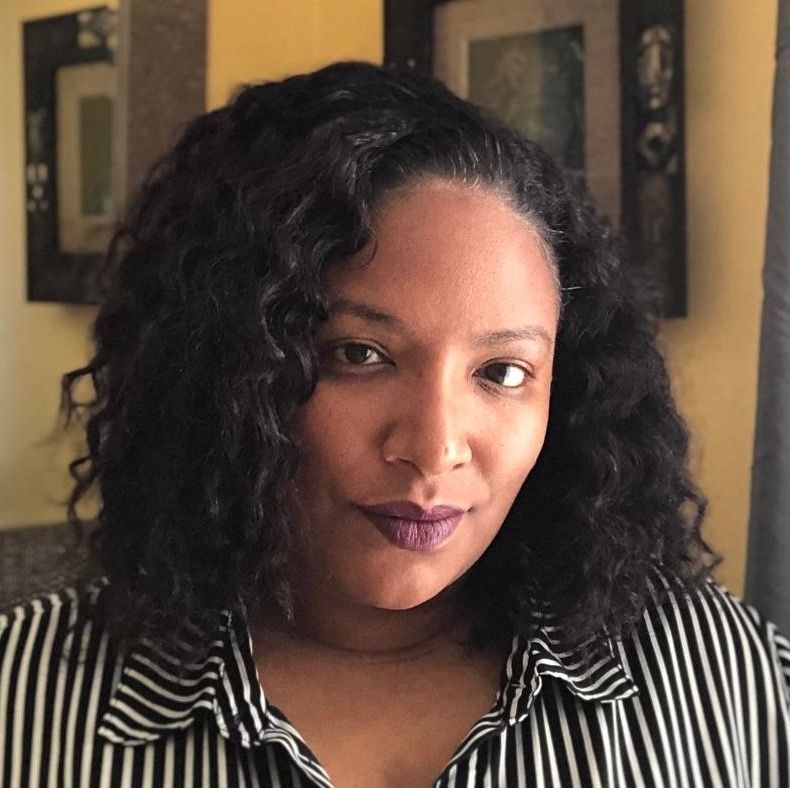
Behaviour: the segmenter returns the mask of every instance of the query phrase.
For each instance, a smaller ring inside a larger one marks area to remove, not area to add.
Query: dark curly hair
[[[620,261],[616,241],[580,186],[540,148],[427,76],[358,62],[341,62],[302,76],[244,87],[227,106],[194,119],[168,154],[152,169],[111,244],[107,258],[107,296],[94,324],[95,354],[88,364],[62,376],[62,414],[84,419],[88,451],[69,465],[75,484],[68,503],[69,519],[78,523],[77,503],[98,482],[101,506],[92,546],[109,581],[103,614],[110,634],[127,645],[143,637],[171,646],[189,623],[211,632],[221,610],[250,611],[266,587],[287,607],[291,598],[286,566],[292,539],[288,485],[300,460],[287,424],[315,388],[318,371],[313,332],[329,313],[322,273],[371,241],[371,216],[389,191],[421,176],[434,176],[493,189],[535,225],[556,264],[562,298],[547,435],[543,450],[495,540],[463,580],[462,596],[480,640],[531,627],[534,598],[550,603],[561,617],[569,639],[581,641],[603,631],[616,635],[637,620],[650,593],[649,575],[657,567],[692,586],[707,576],[716,559],[699,534],[706,503],[687,471],[688,432],[673,402],[667,370],[655,343],[656,322]],[[74,387],[88,376],[96,394],[90,402],[77,403]]]

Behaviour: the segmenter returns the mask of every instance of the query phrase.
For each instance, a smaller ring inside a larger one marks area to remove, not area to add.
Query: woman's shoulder
[[[673,673],[699,688],[704,694],[704,689],[727,691],[727,684],[760,688],[765,696],[771,695],[785,707],[790,707],[790,642],[771,620],[716,581],[709,579],[690,589],[674,579],[661,575],[655,584],[649,601],[637,626],[621,639],[621,648],[632,672],[644,678],[658,672]]]
[[[767,642],[788,642],[774,623],[754,607],[713,578],[709,578],[692,587],[687,586],[677,579],[665,574],[657,574],[651,584],[651,592],[641,626],[655,625],[660,622],[663,628],[681,630],[686,633],[690,630],[695,634],[705,634],[705,626],[715,629],[722,636],[733,635],[751,641],[755,639]]]
[[[70,625],[86,620],[93,620],[102,594],[108,586],[108,581],[104,576],[78,585],[72,585],[50,591],[42,591],[25,600],[0,611],[0,638],[4,638],[3,645],[8,646],[7,640],[15,630],[24,630],[37,629],[41,624],[53,621],[66,622]]]
[[[4,713],[11,713],[18,700],[32,688],[45,699],[50,697],[59,684],[63,683],[63,689],[91,679],[89,672],[101,672],[112,652],[108,647],[108,639],[97,614],[102,593],[108,585],[104,577],[86,583],[36,595],[0,613],[0,720]]]

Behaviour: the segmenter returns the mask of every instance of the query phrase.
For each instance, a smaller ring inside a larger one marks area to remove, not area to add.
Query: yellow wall
[[[749,507],[750,473],[756,399],[762,269],[767,208],[771,105],[777,9],[777,0],[686,0],[686,78],[689,319],[668,322],[663,332],[679,402],[695,435],[693,457],[701,486],[711,501],[706,535],[725,558],[718,577],[738,593],[743,588]]]
[[[686,0],[686,57],[690,319],[665,324],[662,334],[675,380],[676,396],[695,433],[693,457],[702,487],[712,500],[707,535],[726,558],[719,577],[737,592],[743,583],[756,383],[762,262],[767,198],[767,179],[776,0]],[[8,108],[0,120],[0,254],[5,270],[0,287],[0,525],[56,519],[61,511],[46,503],[46,497],[64,489],[54,452],[33,449],[31,444],[49,429],[56,402],[58,374],[84,357],[86,332],[92,309],[24,304],[23,260],[21,75],[18,24],[24,6],[26,18],[75,8],[68,0],[6,0],[0,4],[0,56],[5,77],[0,83],[0,106]],[[343,58],[382,60],[382,0],[209,0],[209,60],[207,97],[210,108],[222,104],[241,82],[281,77]]]
[[[22,53],[21,20],[72,12],[92,4],[73,0],[1,0],[0,5],[0,131],[0,526],[58,521],[64,519],[63,508],[54,502],[65,496],[69,486],[64,466],[69,456],[69,445],[35,447],[53,428],[59,395],[59,379],[61,372],[83,363],[88,351],[88,331],[94,308],[26,302],[24,186],[23,174],[24,150]]]
[[[359,59],[380,62],[383,55],[383,5],[381,0],[209,0],[208,101],[210,107],[221,106],[240,83],[265,79],[277,79],[292,74],[314,69],[334,60]]]

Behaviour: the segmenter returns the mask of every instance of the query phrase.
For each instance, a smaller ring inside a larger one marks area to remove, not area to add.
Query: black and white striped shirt
[[[550,619],[530,642],[514,637],[495,706],[473,726],[435,783],[436,788],[548,786],[752,786],[784,788],[790,784],[790,644],[752,609],[712,583],[693,595],[673,594],[663,604],[649,606],[636,633],[607,647],[592,659],[558,648],[558,625]],[[75,786],[330,786],[330,778],[283,713],[265,700],[257,674],[246,622],[226,613],[208,658],[177,679],[170,655],[146,643],[123,656],[112,649],[105,634],[91,618],[69,631],[79,609],[92,605],[107,583],[100,580],[80,599],[72,589],[34,599],[0,617],[0,777],[3,787]]]

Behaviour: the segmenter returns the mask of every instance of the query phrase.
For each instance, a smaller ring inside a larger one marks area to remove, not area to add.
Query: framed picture
[[[683,0],[458,0],[385,0],[385,62],[430,72],[459,95],[483,107],[539,143],[567,167],[581,173],[598,204],[626,240],[628,265],[645,267],[658,288],[663,317],[686,315],[685,175],[683,109]]]
[[[93,7],[74,13],[23,23],[25,96],[26,188],[28,300],[91,303],[98,301],[97,266],[111,235],[116,217],[112,197],[112,143],[115,93],[114,54],[116,39],[116,12],[106,7]]]
[[[98,275],[100,263],[129,197],[137,192],[151,166],[170,149],[186,123],[205,110],[207,18],[207,0],[119,0],[117,12],[103,5],[64,15],[34,20],[23,24],[25,93],[28,300],[74,303],[98,303],[103,296]]]

